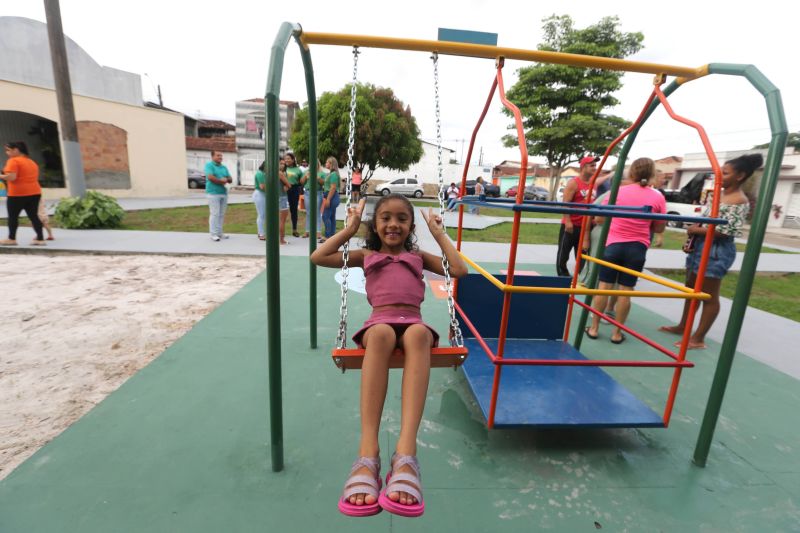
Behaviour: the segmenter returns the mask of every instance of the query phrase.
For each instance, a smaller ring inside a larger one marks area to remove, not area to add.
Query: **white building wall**
[[[211,159],[211,155],[209,150],[192,150],[186,149],[186,161],[188,170],[197,170],[204,173],[205,166]],[[223,158],[222,164],[227,167],[232,178],[234,184],[238,184],[239,173],[238,168],[237,154],[233,152],[223,152]]]
[[[410,166],[408,170],[402,171],[378,167],[373,174],[372,180],[384,182],[393,180],[402,177],[416,177],[424,184],[438,184],[438,151],[435,145],[423,142],[423,155],[420,161]],[[464,168],[464,164],[450,164],[449,161],[456,155],[454,150],[443,148],[442,158],[443,162],[443,183],[460,182]],[[491,166],[482,166],[472,165],[468,172],[467,179],[474,179],[482,175],[486,180],[491,180]]]

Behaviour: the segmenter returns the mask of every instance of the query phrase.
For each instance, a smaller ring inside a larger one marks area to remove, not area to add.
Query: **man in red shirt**
[[[571,249],[577,258],[580,249],[588,251],[589,243],[588,238],[581,246],[581,228],[583,217],[575,214],[565,214],[562,218],[562,223],[560,228],[556,266],[558,276],[570,276],[567,265]],[[589,184],[592,176],[596,170],[596,164],[600,157],[588,155],[583,157],[579,160],[580,170],[579,175],[569,181],[563,192],[563,202],[585,202],[586,196],[589,190]],[[582,269],[586,261],[580,264]],[[588,232],[592,228],[586,228]]]

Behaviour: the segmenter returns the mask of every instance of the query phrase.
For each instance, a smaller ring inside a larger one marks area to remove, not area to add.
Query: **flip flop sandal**
[[[379,494],[382,484],[380,474],[380,458],[359,457],[352,466],[341,497],[338,503],[338,508],[340,512],[348,516],[355,517],[371,516],[381,512],[381,507],[378,502]],[[356,494],[367,494],[376,498],[375,503],[359,505],[350,503],[349,498]],[[363,467],[368,468],[372,475],[355,474],[355,471]]]
[[[623,334],[621,334],[621,338],[619,339],[610,339],[612,343],[616,344],[620,344],[624,342],[626,340],[626,336]]]
[[[590,332],[590,328],[588,327],[586,328],[585,329],[585,333],[587,337],[593,340],[595,340],[599,338],[599,335],[592,335]]]
[[[395,453],[392,458],[392,471],[387,474],[387,485],[380,494],[378,502],[384,510],[397,515],[407,517],[417,517],[423,515],[425,507],[421,492],[421,481],[419,464],[415,456],[401,455]],[[418,501],[414,504],[404,504],[390,499],[387,494],[396,492],[406,492]],[[414,473],[399,472],[395,474],[394,471],[405,465],[410,466]]]

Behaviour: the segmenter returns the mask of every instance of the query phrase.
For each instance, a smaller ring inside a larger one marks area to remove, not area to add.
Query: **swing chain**
[[[438,194],[439,204],[439,215],[447,239],[445,220],[445,213],[446,207],[445,200],[446,196],[444,186],[443,171],[441,120],[439,90],[438,57],[438,53],[434,52],[432,56],[434,71],[435,111],[436,129],[437,153]],[[444,274],[450,323],[451,339],[451,345],[463,347],[463,336],[456,317],[452,280],[449,271],[450,266],[446,254],[442,253],[442,266]]]
[[[349,119],[349,124],[347,174],[346,178],[345,219],[344,223],[346,228],[349,222],[349,213],[351,202],[355,126],[356,108],[356,94],[358,57],[359,53],[358,46],[353,46],[353,78],[351,88],[351,95]],[[349,240],[343,244],[342,257],[343,263],[342,270],[340,314],[340,320],[336,343],[339,349],[345,348],[347,332],[347,312],[348,278],[349,270],[348,266],[349,256]]]

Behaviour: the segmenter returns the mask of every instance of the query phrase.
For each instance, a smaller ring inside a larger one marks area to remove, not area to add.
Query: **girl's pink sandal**
[[[395,453],[391,460],[392,470],[387,476],[386,487],[380,494],[378,502],[384,510],[397,515],[407,517],[417,517],[423,515],[425,507],[421,492],[421,480],[419,464],[415,456],[403,455]],[[410,505],[391,500],[387,494],[396,492],[406,492],[416,499],[417,503]],[[414,473],[394,472],[405,465],[410,466]]]
[[[360,457],[354,462],[338,505],[339,511],[347,516],[356,517],[363,517],[377,514],[382,510],[377,500],[382,483],[380,475],[380,458]],[[377,499],[374,503],[359,505],[350,503],[349,498],[355,494],[369,494]],[[373,475],[355,474],[355,471],[363,467],[368,468]]]

